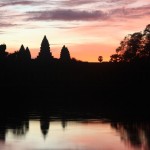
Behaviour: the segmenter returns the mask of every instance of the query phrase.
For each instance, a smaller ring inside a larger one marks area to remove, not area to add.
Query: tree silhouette
[[[137,32],[137,33],[132,34],[128,42],[127,48],[124,54],[123,53],[124,60],[128,62],[133,61],[136,59],[137,59],[138,55],[138,54],[140,51],[141,45],[142,33],[141,32]]]
[[[150,60],[150,23],[149,26],[148,24],[143,32],[136,32],[132,34],[127,35],[120,43],[120,45],[116,50],[116,54],[110,56],[110,61],[113,62],[119,62],[121,61],[130,62],[142,60]]]
[[[46,36],[44,36],[44,37],[41,44],[41,48],[39,54],[37,58],[40,60],[44,61],[51,60],[53,58],[51,53],[50,50],[50,46],[49,41],[48,41]]]
[[[122,61],[130,62],[135,60],[137,58],[137,54],[140,50],[141,46],[140,48],[141,45],[142,33],[138,32],[137,33],[131,34],[129,34],[129,35],[125,37],[123,41],[121,41],[120,45],[121,46],[117,48],[116,51],[116,52],[122,56]]]
[[[144,35],[149,34],[150,32],[150,24],[148,24],[145,29],[144,31]]]
[[[60,56],[60,60],[64,61],[65,62],[66,62],[71,60],[69,51],[67,47],[64,46],[66,45],[64,45],[61,50]]]
[[[142,50],[140,54],[138,55],[142,58],[148,58],[150,61],[150,24],[148,25],[147,25],[144,31],[143,39],[142,44]]]
[[[3,60],[7,58],[8,54],[8,52],[6,52],[6,46],[7,45],[4,44],[0,45],[0,60]]]
[[[110,62],[120,62],[122,60],[121,55],[117,54],[114,54],[110,56]]]
[[[101,56],[99,56],[98,59],[99,62],[102,62],[103,61],[103,57]]]

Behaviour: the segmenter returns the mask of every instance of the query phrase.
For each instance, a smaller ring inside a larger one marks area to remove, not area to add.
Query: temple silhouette
[[[1,45],[0,46],[0,60],[2,60],[2,61],[6,59],[8,55],[8,52],[6,52],[6,46],[7,45],[3,44]]]
[[[27,47],[25,50],[24,45],[21,45],[20,49],[17,53],[17,56],[16,56],[19,61],[30,61],[31,60],[31,56],[30,51],[28,47]]]
[[[6,44],[1,44],[0,47],[0,60],[5,61],[9,61],[26,62],[30,62],[32,59],[32,61],[36,60],[42,62],[55,62],[60,60],[62,62],[68,62],[72,60],[73,61],[75,61],[75,59],[71,59],[69,50],[68,49],[65,45],[62,48],[60,53],[60,57],[61,58],[57,59],[52,56],[50,45],[48,40],[46,36],[47,35],[45,35],[41,43],[40,52],[38,54],[37,58],[33,59],[31,57],[31,53],[28,47],[25,48],[23,44],[21,46],[19,50],[14,52],[15,53],[10,53],[6,52],[6,48],[7,48]]]
[[[42,41],[40,51],[38,57],[37,55],[37,59],[44,61],[51,60],[53,59],[52,53],[50,51],[50,46],[49,41],[48,41],[46,36],[45,35]]]
[[[64,45],[62,48],[60,55],[60,60],[66,62],[70,61],[71,60],[70,55],[68,48]]]

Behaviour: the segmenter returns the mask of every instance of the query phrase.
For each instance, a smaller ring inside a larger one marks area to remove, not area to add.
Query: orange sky
[[[98,56],[102,55],[105,61],[109,60],[111,54],[115,53],[115,49],[119,46],[120,41],[128,34],[144,30],[150,19],[149,15],[150,11],[150,0],[104,0],[100,1],[96,0],[91,1],[89,0],[80,0],[76,1],[70,0],[21,0],[0,0],[0,18],[1,22],[0,25],[0,44],[5,43],[7,46],[7,52],[13,52],[19,49],[22,43],[25,47],[28,46],[32,54],[32,58],[36,57],[40,49],[40,45],[44,35],[46,35],[51,45],[51,52],[54,57],[59,58],[60,52],[63,45],[67,46],[71,54],[71,57],[74,57],[79,60],[93,62],[98,62]]]

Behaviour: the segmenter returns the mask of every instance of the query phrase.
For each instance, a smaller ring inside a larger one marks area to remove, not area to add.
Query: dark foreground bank
[[[65,110],[74,111],[94,112],[94,111],[103,113],[112,114],[112,113],[119,114],[133,114],[136,116],[149,114],[149,103],[150,67],[149,63],[104,63],[73,63],[69,64],[65,63],[49,63],[47,64],[35,62],[25,63],[10,63],[6,63],[0,64],[1,69],[0,74],[1,105],[1,109],[6,109],[7,107],[11,110],[15,110],[17,108],[21,111],[26,110],[41,109],[45,110],[54,109],[60,107]]]

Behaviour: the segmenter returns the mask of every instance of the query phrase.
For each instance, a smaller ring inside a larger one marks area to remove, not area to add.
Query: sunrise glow
[[[115,49],[119,46],[120,41],[128,34],[140,31],[144,29],[149,22],[150,4],[150,0],[104,0],[100,1],[96,0],[88,1],[90,0],[80,0],[76,1],[72,0],[7,0],[1,0],[0,3],[0,44],[6,43],[7,47],[7,51],[11,53],[19,49],[21,45],[28,46],[32,54],[32,58],[36,58],[38,53],[40,49],[40,45],[44,35],[47,35],[51,48],[52,55],[57,58],[61,57],[60,56],[60,51],[63,45],[67,46],[70,52],[71,56],[79,60],[93,62],[97,62],[99,55],[103,56],[105,62],[110,59],[110,55],[115,53]]]

